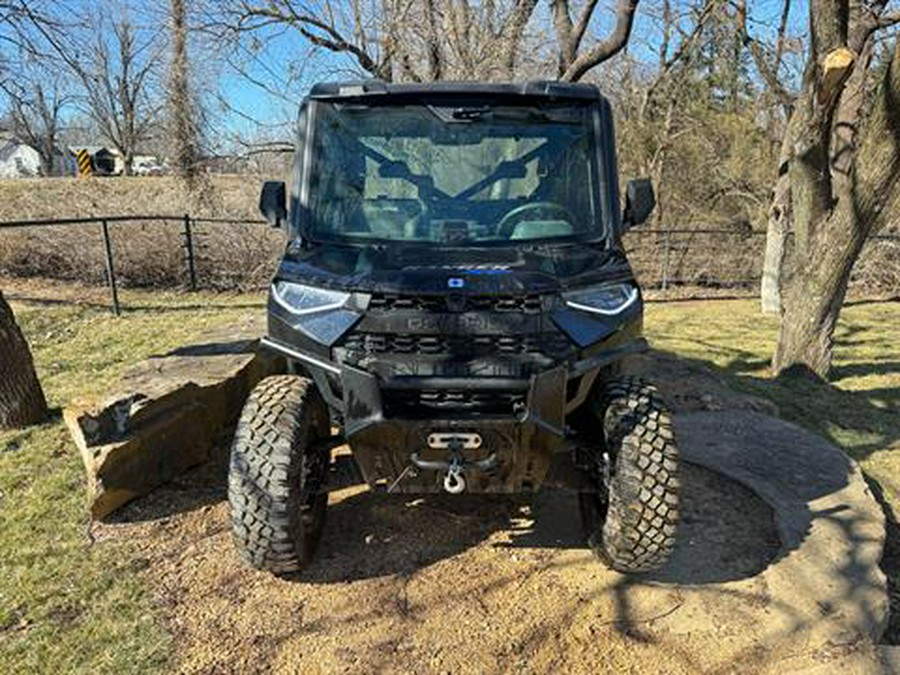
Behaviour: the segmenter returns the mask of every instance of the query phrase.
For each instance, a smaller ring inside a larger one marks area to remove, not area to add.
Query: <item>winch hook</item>
[[[454,459],[443,481],[443,486],[446,492],[450,494],[460,494],[466,489],[466,482],[459,463]]]

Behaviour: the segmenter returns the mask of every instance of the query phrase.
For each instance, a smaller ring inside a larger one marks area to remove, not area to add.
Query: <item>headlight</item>
[[[639,296],[638,288],[629,283],[620,283],[594,287],[569,293],[564,296],[567,305],[571,308],[587,312],[609,316],[617,315],[635,303]]]
[[[279,281],[272,285],[272,295],[276,302],[289,312],[296,315],[302,315],[342,308],[350,297],[348,293],[313,287],[284,281]]]
[[[287,311],[293,317],[287,320],[292,327],[302,332],[312,339],[325,345],[331,345],[356,323],[361,316],[356,312],[344,308],[350,297],[349,293],[314,287],[280,280],[272,285],[271,296],[275,302]]]

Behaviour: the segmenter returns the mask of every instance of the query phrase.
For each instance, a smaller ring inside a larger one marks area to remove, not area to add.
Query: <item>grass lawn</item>
[[[57,412],[52,422],[23,431],[0,432],[0,673],[133,673],[162,670],[169,653],[169,640],[150,597],[141,584],[127,543],[116,541],[90,545],[82,463]],[[117,319],[105,307],[11,302],[20,324],[30,342],[49,404],[56,409],[77,396],[102,392],[130,363],[175,348],[205,331],[230,324],[248,312],[264,310],[261,296],[188,295],[124,292],[124,315]]]
[[[888,536],[882,566],[888,577],[893,611],[885,638],[894,645],[900,638],[900,526],[897,521],[900,516],[900,340],[900,302],[857,304],[844,307],[837,330],[833,367],[828,385],[797,379],[773,379],[767,371],[777,336],[778,319],[761,315],[754,300],[650,304],[646,313],[645,328],[653,347],[703,362],[718,371],[735,388],[770,399],[778,406],[781,417],[806,427],[833,441],[859,462],[870,481],[871,490],[886,508]]]
[[[164,670],[171,645],[151,596],[143,588],[127,541],[89,542],[81,461],[57,414],[52,422],[29,430],[0,433],[0,673],[58,672],[125,673]],[[767,374],[767,361],[774,347],[776,321],[760,316],[752,300],[650,304],[647,311],[646,330],[655,347],[712,365],[738,387],[773,399],[784,417],[814,429],[846,448],[883,487],[886,499],[900,512],[900,414],[900,348],[897,344],[900,309],[898,302],[846,307],[839,330],[834,377],[830,385],[772,381]],[[102,393],[125,367],[149,355],[169,350],[209,330],[225,326],[250,312],[263,311],[262,297],[191,294],[154,294],[130,291],[123,293],[124,315],[117,320],[102,306],[13,301],[13,307],[32,346],[40,376],[51,405],[57,408],[76,396]]]
[[[648,305],[645,322],[646,333],[655,348],[676,353],[680,356],[702,361],[716,368],[736,388],[768,398],[777,404],[782,417],[818,432],[846,450],[882,488],[895,513],[900,515],[900,302],[891,302],[850,305],[844,308],[837,328],[833,370],[828,385],[798,380],[773,380],[768,371],[777,336],[777,318],[761,316],[754,300],[731,301],[658,303]]]

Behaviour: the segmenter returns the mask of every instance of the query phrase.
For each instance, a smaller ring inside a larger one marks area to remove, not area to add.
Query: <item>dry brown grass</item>
[[[152,177],[73,179],[33,179],[0,181],[0,220],[127,215],[165,215],[257,220],[258,190],[263,180],[277,176],[247,175],[213,175],[200,194],[189,194],[180,180],[170,177]],[[723,294],[753,295],[757,292],[765,237],[740,230],[725,235],[701,233],[662,235],[639,229],[625,237],[629,255],[642,284],[658,296],[666,278],[664,297],[713,297]],[[95,283],[104,281],[103,250],[99,224],[0,231],[0,273],[17,276],[37,276]],[[263,286],[270,277],[284,242],[281,236],[264,225],[232,224],[201,224],[195,225],[198,279],[203,288],[239,289]],[[124,286],[162,287],[183,286],[188,278],[179,223],[133,222],[111,226],[117,274]],[[900,297],[900,241],[873,240],[866,247],[853,273],[850,296],[874,298]]]
[[[188,211],[197,216],[215,216],[241,218],[258,218],[257,203],[262,176],[212,175],[209,182],[210,190],[193,198],[179,179],[172,177],[120,177],[80,179],[65,178],[0,180],[0,221],[6,220],[141,214],[182,214]]]
[[[259,187],[264,177],[215,175],[199,194],[190,194],[179,179],[168,177],[9,180],[0,182],[0,220],[14,220],[135,215],[182,215],[189,212],[193,217],[254,220],[259,218],[256,208]],[[49,277],[97,283],[105,279],[102,235],[99,224],[39,227],[0,231],[0,271],[9,275]],[[260,286],[270,277],[284,238],[262,224],[230,223],[198,223],[194,227],[197,274],[201,285],[208,288],[239,288]],[[110,224],[117,277],[122,285],[160,287],[185,285],[188,276],[180,222],[134,221]]]

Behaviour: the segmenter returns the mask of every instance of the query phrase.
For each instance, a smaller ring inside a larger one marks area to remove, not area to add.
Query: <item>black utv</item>
[[[621,209],[611,107],[595,86],[544,82],[517,84],[390,84],[375,82],[315,85],[300,109],[292,182],[266,182],[260,206],[268,221],[286,231],[288,244],[270,290],[268,331],[262,346],[286,357],[290,374],[263,379],[250,395],[238,424],[230,465],[229,490],[234,537],[242,557],[254,567],[282,574],[298,571],[312,556],[325,519],[331,450],[347,442],[363,478],[372,489],[393,493],[521,492],[551,485],[577,490],[588,542],[599,556],[618,571],[641,572],[661,566],[673,548],[678,519],[679,463],[670,417],[653,386],[619,375],[619,360],[647,347],[642,332],[642,297],[620,243],[624,230],[645,220],[655,205],[649,181],[630,181]]]

